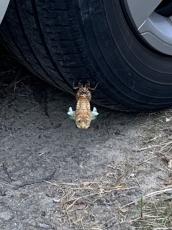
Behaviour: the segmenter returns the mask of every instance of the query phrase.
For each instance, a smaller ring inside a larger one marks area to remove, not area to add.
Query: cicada
[[[76,111],[73,111],[72,107],[70,107],[68,111],[68,116],[69,114],[70,118],[74,119],[77,127],[81,129],[87,129],[90,127],[91,123],[91,121],[96,119],[96,118],[99,114],[97,111],[96,107],[93,107],[93,109],[91,112],[91,107],[92,91],[94,91],[96,89],[97,85],[93,88],[92,89],[89,82],[84,85],[84,84],[79,83],[77,87],[75,86],[74,85],[74,89],[77,90],[76,95]]]

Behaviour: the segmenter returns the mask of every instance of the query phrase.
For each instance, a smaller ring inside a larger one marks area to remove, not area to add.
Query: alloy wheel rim
[[[136,30],[143,39],[146,42],[153,48],[157,51],[162,52],[160,53],[172,56],[172,7],[169,7],[169,8],[171,12],[167,14],[169,15],[168,16],[161,14],[161,8],[162,4],[166,7],[168,3],[169,5],[169,0],[124,0],[127,11],[132,23]]]

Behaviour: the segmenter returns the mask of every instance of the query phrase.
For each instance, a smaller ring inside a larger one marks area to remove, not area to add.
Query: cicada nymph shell
[[[72,117],[75,121],[77,127],[81,129],[87,129],[90,127],[91,123],[91,121],[95,119],[98,115],[97,109],[94,107],[92,112],[91,110],[91,100],[92,98],[91,91],[95,90],[96,86],[95,88],[91,88],[90,85],[90,83],[88,83],[84,85],[82,84],[80,84],[76,87],[74,87],[75,91],[77,88],[76,99],[77,103],[76,104],[76,111],[74,112],[71,107],[69,108],[68,115]]]

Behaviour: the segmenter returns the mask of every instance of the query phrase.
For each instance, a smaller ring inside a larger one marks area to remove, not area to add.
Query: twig
[[[144,196],[143,197],[144,199],[155,196],[160,195],[167,192],[172,192],[172,188],[165,188],[167,189],[157,191],[147,194]],[[134,204],[137,204],[140,199],[141,198],[137,199],[136,200],[131,202],[127,204],[122,206],[121,209],[122,209]]]

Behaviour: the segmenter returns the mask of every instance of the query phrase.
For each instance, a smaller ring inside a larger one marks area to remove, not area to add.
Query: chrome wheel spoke
[[[124,2],[126,6],[126,12],[127,12],[133,26],[137,31],[137,35],[139,34],[142,39],[142,41],[144,41],[157,51],[161,52],[160,53],[172,56],[172,4],[172,0],[164,1],[166,0],[124,0]]]
[[[138,29],[142,26],[142,25],[150,16],[162,1],[163,0],[127,0],[128,6],[133,19]]]

